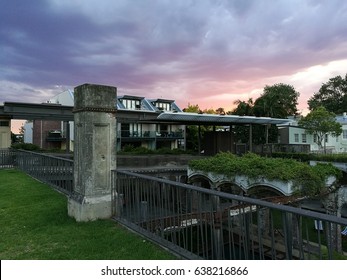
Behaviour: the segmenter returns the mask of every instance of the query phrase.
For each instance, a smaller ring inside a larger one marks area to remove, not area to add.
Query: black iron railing
[[[45,183],[66,194],[72,193],[73,189],[73,160],[63,158],[49,155],[21,150],[17,150],[16,153],[15,166],[19,169],[25,172],[29,175]]]
[[[13,167],[15,163],[15,159],[16,155],[15,151],[11,149],[0,149],[0,169],[7,168],[11,168]]]
[[[136,231],[154,240],[186,258],[195,259],[330,259],[344,257],[344,253],[347,249],[347,242],[341,233],[347,225],[347,219],[256,199],[216,191],[127,171],[113,171],[113,188],[115,219]]]

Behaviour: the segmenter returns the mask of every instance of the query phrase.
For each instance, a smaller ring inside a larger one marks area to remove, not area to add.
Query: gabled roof
[[[121,96],[117,96],[117,109],[126,109],[121,100],[125,99],[126,100],[139,100],[141,103],[141,110],[146,110],[159,113],[162,111],[161,109],[156,107],[155,104],[157,102],[167,103],[171,104],[171,107],[172,111],[178,112],[182,112],[182,111],[177,105],[174,100],[162,99],[161,98],[157,99],[148,99],[144,97],[135,96],[131,95],[123,95]]]

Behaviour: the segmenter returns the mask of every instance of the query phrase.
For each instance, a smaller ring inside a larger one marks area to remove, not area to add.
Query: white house
[[[310,152],[319,152],[319,147],[316,140],[316,136],[311,134],[307,133],[304,128],[298,126],[298,119],[294,119],[288,125],[279,127],[280,134],[279,137],[279,142],[282,144],[310,144]],[[326,146],[326,151],[329,153],[347,153],[347,114],[345,113],[341,116],[337,116],[336,121],[340,123],[342,126],[343,133],[337,137],[327,133],[325,140]]]

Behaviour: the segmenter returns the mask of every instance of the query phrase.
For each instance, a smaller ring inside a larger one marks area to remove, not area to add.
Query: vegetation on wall
[[[191,169],[222,174],[232,177],[236,175],[245,175],[253,179],[260,178],[265,178],[269,180],[293,181],[295,189],[302,195],[315,195],[320,193],[325,184],[325,179],[331,175],[338,177],[342,176],[342,172],[330,164],[319,164],[316,166],[311,166],[305,163],[290,159],[274,158],[266,158],[250,153],[240,157],[230,153],[220,153],[215,156],[204,159],[194,160],[190,161],[189,166]]]

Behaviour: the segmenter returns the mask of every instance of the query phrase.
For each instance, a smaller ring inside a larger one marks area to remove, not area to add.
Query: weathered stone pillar
[[[106,86],[89,84],[86,84],[75,87],[74,91],[74,133],[75,137],[74,158],[74,194],[68,199],[68,214],[73,217],[78,221],[84,221],[109,218],[112,216],[112,205],[111,170],[116,168],[116,121],[115,114],[116,110],[117,88]]]
[[[339,217],[341,217],[341,211],[342,207],[346,200],[345,195],[345,188],[341,187],[334,192],[329,194],[322,202],[326,210],[327,214],[333,215]],[[337,224],[332,224],[331,222],[326,228],[328,239],[328,245],[333,249],[337,251],[338,252],[342,252],[342,246],[341,225]]]
[[[258,226],[260,227],[259,229],[262,236],[271,236],[270,223],[270,212],[269,208],[263,208],[258,210]]]

